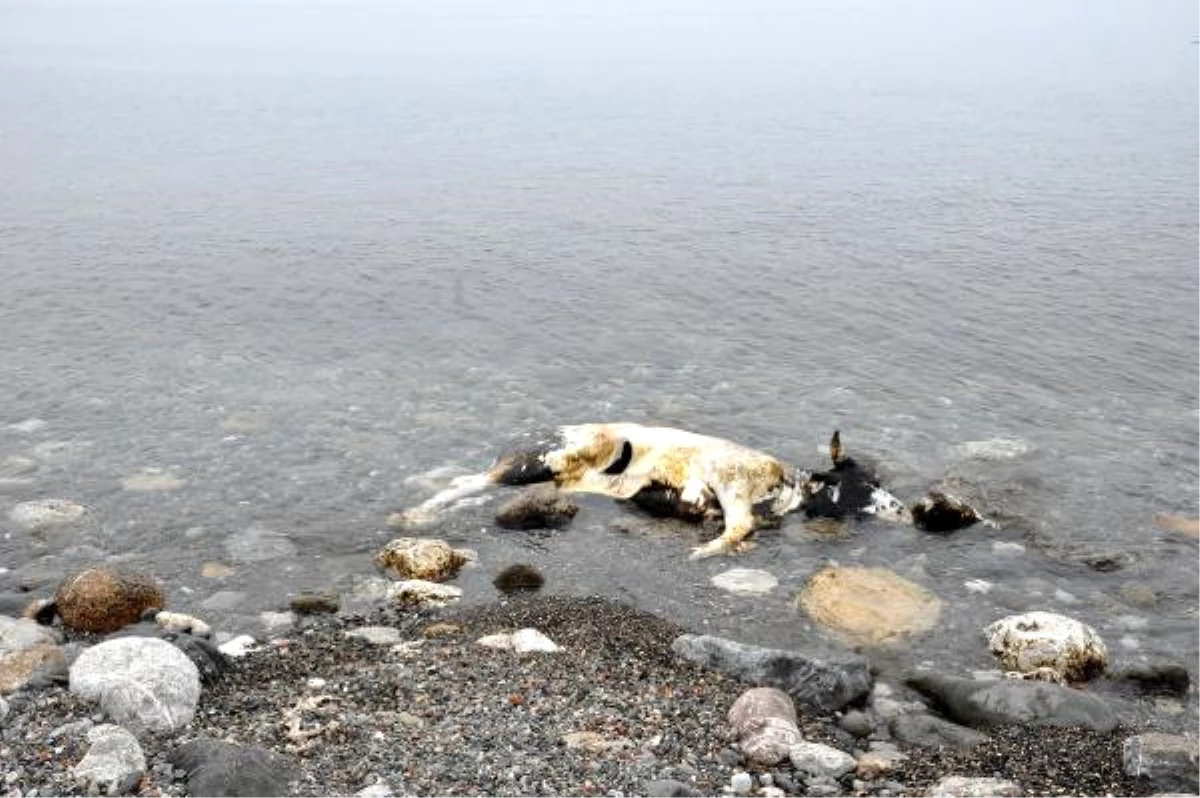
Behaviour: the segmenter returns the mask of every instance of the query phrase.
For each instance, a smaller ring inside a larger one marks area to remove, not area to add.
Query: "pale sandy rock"
[[[886,643],[934,629],[939,619],[942,601],[930,591],[884,568],[831,566],[813,575],[799,597],[799,603],[815,621],[857,642]]]

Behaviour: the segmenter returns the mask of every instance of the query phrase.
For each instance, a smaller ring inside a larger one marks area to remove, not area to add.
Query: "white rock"
[[[129,637],[104,641],[83,651],[69,669],[69,687],[71,692],[87,700],[98,701],[105,712],[117,723],[138,735],[146,731],[172,732],[189,723],[194,715],[200,695],[200,680],[197,668],[185,654],[169,642],[155,638]]]
[[[16,618],[0,615],[0,655],[22,651],[37,645],[49,644],[56,645],[59,641],[54,632],[49,628],[41,625],[30,619],[24,618]]]
[[[63,499],[43,499],[20,503],[10,510],[9,519],[24,529],[32,530],[44,527],[66,525],[79,520],[87,511],[83,505]]]
[[[510,650],[513,648],[512,633],[497,633],[480,637],[476,642],[479,645],[490,648],[500,650]]]
[[[312,677],[306,680],[306,686],[308,689],[317,691],[322,690],[326,687],[327,683],[326,679],[319,677]]]
[[[1105,644],[1091,627],[1071,618],[1054,613],[1036,611],[1004,618],[988,626],[984,633],[993,654],[998,658],[1003,669],[1020,673],[1030,673],[1046,668],[1052,669],[1068,682],[1082,681],[1103,672],[1107,668],[1108,656]]]
[[[966,442],[959,447],[959,452],[964,455],[973,459],[995,461],[999,460],[1014,459],[1030,452],[1032,447],[1025,441],[1017,439],[994,438],[992,439]]]
[[[1025,546],[1021,543],[1005,541],[995,541],[991,544],[993,553],[1009,555],[1023,554],[1026,550]]]
[[[388,597],[392,602],[426,604],[434,606],[439,606],[459,600],[462,596],[462,590],[456,586],[417,579],[412,579],[393,583],[388,590]]]
[[[107,724],[90,728],[86,737],[91,744],[83,759],[71,769],[74,777],[86,786],[89,794],[124,795],[137,783],[145,772],[146,764],[142,749],[134,735],[119,725]]]
[[[378,782],[359,790],[355,795],[359,798],[389,798],[394,795],[390,787],[384,782]]]
[[[855,769],[856,761],[852,756],[838,749],[819,743],[805,741],[792,746],[789,750],[789,756],[795,768],[808,776],[830,778],[836,780]]]
[[[403,637],[397,628],[385,626],[364,626],[344,632],[346,637],[361,639],[376,645],[395,645],[403,642]]]
[[[295,621],[295,615],[290,611],[279,612],[267,611],[260,612],[259,618],[265,629],[268,634],[288,629],[294,625]]]
[[[1004,797],[1023,796],[1023,790],[1014,782],[998,778],[949,776],[943,778],[927,790],[926,796],[944,797],[955,796],[962,798],[984,798],[989,796]]]
[[[224,655],[235,658],[239,658],[258,650],[255,638],[248,635],[240,635],[219,645],[218,650]]]
[[[211,626],[204,621],[189,614],[166,611],[161,611],[155,615],[155,622],[166,631],[189,633],[194,636],[207,638],[211,637],[212,631]]]
[[[993,586],[991,582],[981,579],[974,579],[964,582],[964,586],[969,592],[983,594],[989,593]]]
[[[733,793],[737,795],[748,795],[753,787],[753,779],[751,775],[744,771],[738,771],[731,776],[730,784],[730,788]]]
[[[512,634],[512,647],[517,653],[546,652],[550,653],[559,651],[560,647],[540,631],[532,628],[522,628]]]
[[[768,593],[778,585],[778,579],[765,570],[742,568],[733,568],[713,576],[710,581],[713,585],[721,589],[735,594],[762,595]]]

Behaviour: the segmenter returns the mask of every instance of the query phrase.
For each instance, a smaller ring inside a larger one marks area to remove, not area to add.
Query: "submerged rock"
[[[802,736],[797,724],[796,711],[791,697],[778,688],[760,687],[747,690],[735,702],[728,712],[728,720],[738,740],[738,746],[750,761],[760,765],[774,765],[788,758],[790,747],[802,741]]]
[[[1103,733],[1111,731],[1117,726],[1118,719],[1114,711],[1102,700],[1096,696],[1056,684],[1007,679],[992,681],[981,681],[932,673],[922,673],[909,677],[905,682],[933,702],[934,707],[956,722],[975,728],[1012,724],[1064,726],[1081,726]]]
[[[154,577],[131,569],[94,566],[68,576],[59,586],[55,596],[57,611],[66,627],[80,631],[100,633],[111,632],[138,621],[146,610],[164,608],[166,601],[162,586]]]
[[[472,559],[470,551],[454,549],[442,539],[401,537],[391,541],[374,556],[376,565],[394,579],[407,580],[422,580],[428,582],[441,582],[454,576],[464,563]]]
[[[874,643],[884,643],[929,631],[937,624],[942,604],[941,600],[931,592],[885,568],[843,567],[827,567],[814,575],[799,596],[798,602],[814,620],[856,641]]]
[[[225,541],[225,547],[232,561],[236,563],[254,563],[296,556],[298,548],[285,534],[264,527],[252,526],[228,537]]]
[[[977,511],[963,500],[939,491],[932,491],[912,505],[911,510],[914,525],[923,530],[935,533],[947,533],[970,526],[982,520]]]
[[[579,509],[578,505],[568,501],[552,488],[536,488],[525,491],[502,505],[496,512],[494,517],[497,524],[501,527],[514,530],[546,529],[558,529],[567,526],[573,519]]]
[[[80,504],[65,499],[44,499],[20,503],[11,509],[8,517],[21,528],[31,531],[48,527],[68,525],[81,519],[87,513],[87,508]]]
[[[730,593],[746,595],[765,595],[778,586],[778,580],[775,576],[764,570],[744,568],[732,568],[712,577],[710,581],[715,586]]]
[[[493,585],[500,591],[507,594],[523,591],[536,591],[543,587],[545,579],[542,575],[534,566],[527,564],[513,564],[506,568],[497,575],[493,581]]]
[[[1127,776],[1147,778],[1158,792],[1176,792],[1188,795],[1200,794],[1200,777],[1197,772],[1200,767],[1200,752],[1195,738],[1159,733],[1146,733],[1127,738],[1123,745],[1123,765]]]
[[[999,660],[1002,668],[1022,674],[1034,674],[1047,668],[1060,679],[1071,682],[1085,681],[1104,672],[1108,663],[1108,654],[1105,644],[1091,627],[1069,617],[1054,613],[1036,611],[1001,619],[988,626],[984,632],[991,651]]]
[[[685,634],[674,639],[672,650],[681,658],[699,665],[723,672],[747,682],[781,688],[798,702],[824,710],[836,710],[861,699],[870,691],[872,680],[867,661],[854,655],[835,661],[812,658],[797,652],[756,647],[713,636]]]

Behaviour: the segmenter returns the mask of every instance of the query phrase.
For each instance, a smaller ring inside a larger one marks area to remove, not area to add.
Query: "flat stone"
[[[993,681],[979,681],[933,673],[923,673],[909,677],[905,683],[932,700],[936,707],[952,720],[974,728],[1013,724],[1024,725],[1081,726],[1103,733],[1111,732],[1119,724],[1116,714],[1104,701],[1094,695],[1051,683],[1004,679]]]
[[[930,715],[919,713],[899,715],[890,721],[889,730],[895,739],[906,744],[932,748],[950,747],[962,749],[969,749],[990,739],[987,735],[977,730]]]
[[[789,651],[756,647],[713,636],[684,634],[675,639],[671,648],[677,656],[701,666],[720,671],[752,684],[777,687],[785,691],[797,702],[824,710],[836,710],[862,698],[870,691],[872,680],[867,661],[860,657],[850,655],[840,660],[824,660]]]
[[[402,537],[391,541],[374,556],[375,564],[393,578],[403,580],[420,580],[428,582],[441,582],[455,575],[461,566],[471,558],[466,552],[454,549],[442,539]]]
[[[58,675],[65,671],[66,664],[62,648],[54,644],[41,643],[13,652],[0,655],[0,694],[16,692],[47,676]]]
[[[39,645],[54,645],[61,641],[51,628],[43,626],[28,618],[17,618],[0,615],[0,654],[5,654],[17,652]]]
[[[122,795],[131,791],[145,773],[146,763],[142,749],[136,737],[126,729],[114,724],[104,724],[91,729],[86,733],[90,746],[84,757],[72,770],[73,777],[84,785],[90,794]]]
[[[225,547],[231,559],[237,563],[254,563],[294,557],[298,550],[294,543],[284,534],[264,527],[253,526],[226,538]]]
[[[998,798],[1007,798],[1025,795],[1019,785],[1009,780],[989,777],[974,777],[948,776],[943,778],[929,788],[926,793],[927,796],[954,798],[987,798],[992,795]]]
[[[765,595],[778,586],[778,579],[767,571],[757,569],[741,568],[733,568],[713,576],[710,581],[715,586],[730,593],[746,595]]]
[[[10,509],[9,519],[25,530],[31,531],[48,527],[69,525],[81,519],[87,512],[87,508],[80,504],[68,500],[52,498],[23,502]]]
[[[394,645],[402,643],[404,639],[399,630],[393,627],[383,626],[363,626],[345,632],[345,637],[360,639],[375,645]]]
[[[929,631],[938,623],[942,601],[930,591],[884,568],[842,567],[824,568],[812,577],[799,597],[799,603],[815,621],[855,641],[871,643],[884,643]]]

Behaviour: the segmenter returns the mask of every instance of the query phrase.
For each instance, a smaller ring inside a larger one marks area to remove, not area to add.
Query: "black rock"
[[[1140,663],[1117,670],[1110,678],[1120,684],[1128,685],[1144,695],[1166,695],[1185,696],[1190,688],[1190,674],[1187,668],[1178,664],[1162,663]]]
[[[558,529],[567,526],[578,512],[578,506],[562,498],[555,490],[534,489],[523,493],[501,506],[495,514],[495,522],[503,528],[517,530],[546,529]]]
[[[675,638],[671,648],[678,656],[699,665],[726,673],[748,683],[779,688],[790,694],[798,703],[824,710],[835,710],[863,699],[871,689],[872,679],[867,661],[861,657],[849,656],[839,661],[820,660],[796,652],[755,647],[713,636],[685,634]]]
[[[507,567],[498,574],[493,581],[493,585],[500,591],[507,594],[522,591],[536,591],[544,585],[545,579],[542,575],[534,566],[526,564],[515,564]]]
[[[1009,679],[981,681],[932,673],[921,673],[909,677],[905,683],[931,700],[934,707],[952,720],[974,728],[983,728],[1011,724],[1060,726],[1079,726],[1102,732],[1112,731],[1118,724],[1118,717],[1105,702],[1096,696],[1056,684]]]
[[[210,738],[198,738],[176,748],[168,757],[172,765],[188,773],[188,790],[191,795],[218,796],[283,796],[289,794],[289,784],[301,776],[299,766],[289,758],[258,746],[242,746]]]
[[[161,637],[170,642],[182,651],[197,667],[202,683],[206,685],[211,685],[217,682],[229,669],[231,665],[230,660],[212,643],[208,640],[183,633],[166,633]]]
[[[932,491],[911,506],[911,513],[914,525],[923,530],[935,533],[945,534],[972,525],[981,519],[975,509],[961,500],[938,491]]]

